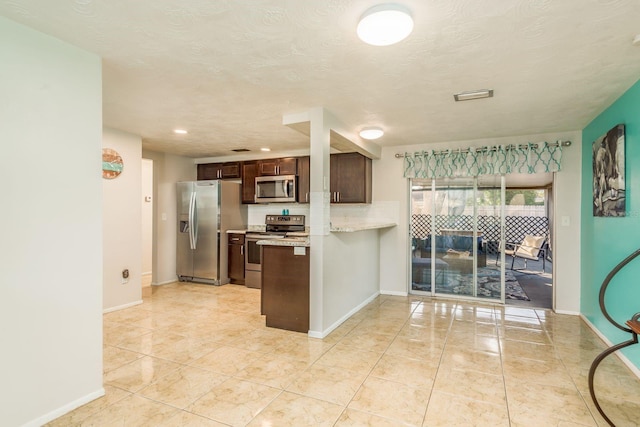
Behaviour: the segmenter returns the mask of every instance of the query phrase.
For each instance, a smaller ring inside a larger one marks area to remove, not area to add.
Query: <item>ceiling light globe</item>
[[[388,46],[399,42],[407,37],[413,31],[413,20],[408,9],[396,4],[383,4],[371,8],[364,13],[357,27],[357,31],[358,37],[366,43],[376,46]]]
[[[359,135],[364,139],[372,140],[377,139],[383,136],[384,132],[382,129],[378,128],[368,128],[360,131]]]

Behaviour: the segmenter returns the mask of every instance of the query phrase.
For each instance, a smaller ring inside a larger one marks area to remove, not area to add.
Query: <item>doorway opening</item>
[[[141,162],[141,204],[142,254],[141,253],[142,266],[141,270],[142,294],[143,297],[151,296],[152,290],[151,285],[153,281],[152,273],[153,269],[153,172],[153,160],[143,158]]]
[[[507,187],[505,198],[505,228],[506,252],[511,253],[505,258],[506,268],[512,271],[515,279],[523,290],[525,298],[507,300],[508,304],[527,307],[553,309],[553,255],[552,251],[553,221],[553,188],[550,184],[546,186],[528,187]],[[520,252],[511,252],[520,245]]]
[[[411,273],[410,292],[416,294],[478,299],[537,308],[552,308],[552,254],[553,194],[551,185],[531,187],[506,186],[509,181],[518,182],[518,176],[489,175],[478,177],[425,180],[411,180]]]

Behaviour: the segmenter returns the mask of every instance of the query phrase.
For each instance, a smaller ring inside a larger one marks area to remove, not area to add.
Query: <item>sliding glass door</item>
[[[504,180],[499,176],[487,176],[480,178],[464,178],[429,180],[413,180],[411,190],[411,293],[450,296],[464,298],[480,298],[504,302],[504,263],[496,263],[503,232],[503,218]]]

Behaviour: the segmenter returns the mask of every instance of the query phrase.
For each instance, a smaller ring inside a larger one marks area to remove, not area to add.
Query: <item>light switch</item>
[[[568,216],[562,216],[561,219],[561,225],[566,227],[570,226],[570,217]]]

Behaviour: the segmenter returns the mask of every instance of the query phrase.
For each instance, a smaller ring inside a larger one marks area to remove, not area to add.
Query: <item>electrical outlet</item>
[[[123,269],[122,272],[122,276],[121,283],[124,284],[128,283],[129,279],[129,270],[127,269]]]

